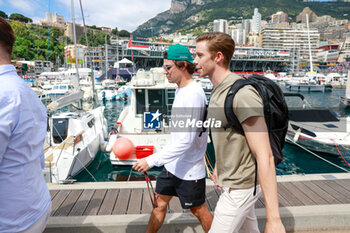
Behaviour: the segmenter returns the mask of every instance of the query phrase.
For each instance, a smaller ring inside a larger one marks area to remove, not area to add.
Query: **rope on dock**
[[[132,165],[130,171],[130,172],[128,176],[127,182],[131,181],[130,180],[131,175],[133,170]]]
[[[325,159],[313,152],[309,150],[301,145],[297,143],[292,140],[288,140],[293,143],[302,149],[313,155],[322,160],[342,170],[348,173],[350,173],[350,171],[346,169],[331,162],[326,159]]]
[[[209,160],[207,153],[205,153],[205,164],[207,172],[209,178],[211,178],[213,174],[212,172],[214,169],[212,165]],[[210,168],[208,166],[209,163]],[[209,169],[211,168],[211,170]]]

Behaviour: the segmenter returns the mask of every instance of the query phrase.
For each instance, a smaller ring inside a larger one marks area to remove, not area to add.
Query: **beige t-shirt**
[[[245,137],[232,128],[227,129],[226,131],[222,128],[213,128],[211,129],[216,157],[217,174],[218,180],[218,185],[235,189],[244,189],[253,187],[255,179],[255,166],[254,157],[251,152]],[[258,92],[252,86],[248,85],[240,89],[237,93],[234,98],[233,106],[234,112],[240,123],[252,116],[264,116],[263,105],[262,100]],[[242,78],[232,72],[216,87],[213,90],[211,94],[208,113],[208,117],[222,122],[222,127],[228,123],[224,112],[224,104],[226,96],[230,88],[235,81]]]

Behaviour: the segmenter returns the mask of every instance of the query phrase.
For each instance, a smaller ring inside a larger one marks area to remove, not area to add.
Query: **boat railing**
[[[54,149],[52,150],[59,149],[60,149],[60,151],[56,160],[56,167],[59,162],[62,154],[64,150],[68,149],[71,146],[73,146],[73,150],[72,153],[74,156],[75,144],[83,140],[83,136],[84,130],[82,130],[82,131],[75,135],[72,135],[68,137],[64,140],[58,145],[51,149]],[[51,166],[50,167],[50,176],[51,174]],[[60,176],[57,173],[58,177]],[[50,164],[51,165],[51,161]]]
[[[299,93],[295,93],[291,92],[292,93],[286,92],[283,93],[284,97],[299,97],[302,101],[303,102],[302,109],[308,108],[312,108],[311,104],[307,101],[303,95]]]
[[[298,93],[289,93],[285,92],[282,94],[286,97],[297,97],[302,98],[300,99],[304,101],[305,98],[302,94]]]

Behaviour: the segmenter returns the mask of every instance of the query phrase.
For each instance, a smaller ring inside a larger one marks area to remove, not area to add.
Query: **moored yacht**
[[[52,88],[51,90],[47,91],[47,95],[50,97],[55,98],[70,94],[73,92],[74,88],[74,87],[71,83],[67,82],[59,82],[61,83],[56,83]]]
[[[68,75],[71,79],[72,85],[72,93],[62,97],[51,103],[47,106],[48,117],[48,126],[47,137],[44,146],[44,153],[46,166],[44,170],[44,176],[47,182],[55,182],[62,183],[75,181],[72,178],[88,165],[94,158],[100,147],[103,151],[105,147],[105,137],[107,137],[107,122],[103,114],[104,106],[97,107],[93,106],[91,110],[84,110],[82,106],[82,100],[84,96],[84,92],[79,88],[79,72],[77,59],[75,59],[76,72],[72,72]],[[72,1],[72,17],[74,45],[76,54],[76,42],[74,8],[74,1]],[[54,111],[68,106],[72,105],[77,111],[58,113]]]
[[[348,156],[350,149],[350,117],[341,117],[335,112],[328,109],[302,108],[298,108],[296,109],[289,109],[289,124],[286,141],[293,144],[296,143],[304,147],[309,150],[339,156]],[[297,96],[304,100],[304,98],[301,94],[285,93],[288,96]]]
[[[110,134],[109,141],[105,150],[110,151],[110,160],[113,165],[132,165],[136,160],[147,156],[163,149],[170,139],[170,131],[168,126],[171,109],[175,96],[176,84],[169,83],[163,72],[163,68],[153,68],[148,72],[140,68],[131,82],[130,88],[132,93],[130,105],[124,108]],[[131,140],[137,150],[127,159],[120,160],[111,148],[119,137],[125,137]]]
[[[48,112],[49,116],[47,136],[44,147],[46,168],[44,170],[44,175],[47,182],[60,183],[71,182],[72,178],[92,162],[99,149],[104,150],[105,144],[105,138],[107,138],[107,122],[103,114],[104,110],[103,106],[92,109],[88,111],[80,110],[72,112],[63,112],[50,116],[52,111],[67,106],[75,101],[83,98],[83,92],[81,91],[59,99],[51,103],[48,107]],[[66,98],[72,98],[69,100]]]

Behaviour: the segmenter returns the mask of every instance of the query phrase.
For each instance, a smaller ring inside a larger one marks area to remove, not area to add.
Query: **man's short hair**
[[[211,33],[206,33],[202,34],[196,38],[196,42],[207,41],[208,49],[210,53],[211,53],[213,57],[215,56],[217,52],[222,52],[224,56],[224,60],[223,62],[226,67],[229,67],[235,48],[235,43],[232,37],[225,33],[219,32],[209,32]]]
[[[195,71],[195,65],[193,63],[186,61],[177,60],[173,60],[175,65],[180,68],[184,67],[185,65],[187,72],[188,70],[188,73],[192,75]],[[164,53],[164,59],[168,59],[168,53],[166,50]],[[170,58],[169,60],[171,60]]]
[[[13,48],[13,46],[15,42],[15,38],[14,33],[10,25],[4,18],[0,17],[0,46],[7,52],[9,56],[11,56]]]

